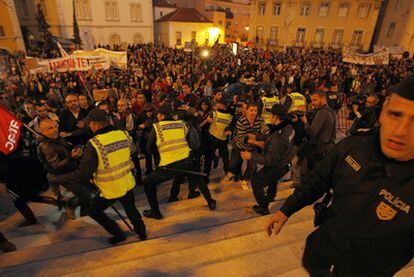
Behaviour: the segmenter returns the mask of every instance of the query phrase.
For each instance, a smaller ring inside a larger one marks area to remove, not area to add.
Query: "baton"
[[[172,168],[162,167],[159,168],[163,170],[168,170],[176,172],[189,174],[192,175],[196,175],[206,177],[207,175],[207,174],[199,172],[193,171],[184,170]]]

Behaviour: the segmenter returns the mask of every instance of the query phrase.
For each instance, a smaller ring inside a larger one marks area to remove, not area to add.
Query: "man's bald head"
[[[123,99],[119,99],[117,103],[118,112],[122,113],[126,111],[128,108],[128,101],[126,99],[122,98]]]
[[[47,118],[40,121],[39,126],[41,133],[46,137],[52,139],[58,139],[59,135],[58,125],[56,121],[55,121],[51,119]]]

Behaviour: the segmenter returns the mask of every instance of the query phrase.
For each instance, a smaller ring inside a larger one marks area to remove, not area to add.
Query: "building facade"
[[[383,19],[379,31],[378,39],[376,42],[377,45],[392,46],[400,47],[402,51],[408,51],[412,55],[414,52],[414,1],[410,0],[388,0],[385,4]]]
[[[197,45],[202,46],[206,45],[211,46],[218,40],[220,43],[224,42],[224,30],[214,25],[215,24],[194,8],[177,8],[177,10],[155,21],[155,44],[162,44],[169,47],[180,48],[185,47],[187,43],[195,42]]]
[[[205,15],[217,25],[223,26],[223,28],[225,31],[225,41],[228,42],[243,42],[247,41],[248,36],[249,24],[250,11],[251,9],[250,5],[250,1],[242,0],[204,0],[205,11]],[[223,14],[220,16],[216,15],[219,13]]]
[[[311,47],[318,48],[325,47],[340,48],[345,45],[349,45],[358,49],[366,51],[370,48],[382,0],[266,0],[253,0],[251,7],[249,30],[249,40],[260,46],[272,48],[288,46],[303,47]]]
[[[164,16],[173,12],[177,10],[177,7],[175,3],[171,1],[163,0],[153,0],[153,4],[154,16],[153,14],[154,21],[156,21]]]
[[[21,32],[14,1],[10,0],[6,1],[0,1],[0,9],[1,13],[0,20],[0,49],[6,50],[10,52],[21,51],[25,51],[25,47],[22,34]]]
[[[86,49],[91,49],[95,45],[99,44],[120,45],[125,45],[129,43],[144,43],[153,42],[153,15],[152,0],[73,0],[83,46]],[[26,35],[38,38],[37,23],[35,18],[36,12],[36,6],[39,2],[42,6],[52,34],[60,39],[69,39],[73,38],[73,9],[72,0],[15,0],[19,16],[20,24]]]

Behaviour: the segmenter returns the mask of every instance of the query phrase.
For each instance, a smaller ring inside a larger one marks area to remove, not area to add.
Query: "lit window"
[[[273,15],[280,15],[281,11],[281,4],[280,2],[276,2],[275,4],[274,2],[273,11]]]
[[[141,4],[136,3],[132,3],[131,5],[130,3],[131,20],[132,21],[142,21],[142,8]]]
[[[319,15],[320,17],[324,17],[328,16],[329,8],[329,3],[321,3],[319,9]]]
[[[176,45],[181,45],[182,41],[181,40],[181,34],[183,33],[179,32],[176,32]]]
[[[297,43],[303,43],[305,40],[306,32],[306,28],[301,27],[297,29],[296,40]]]
[[[118,2],[114,2],[108,1],[105,3],[106,13],[106,20],[112,21],[117,20],[119,20],[119,13]]]
[[[334,30],[332,41],[332,45],[338,46],[342,44],[343,37],[344,33],[344,30],[340,29],[335,29],[337,30]]]
[[[351,41],[351,45],[354,46],[360,46],[362,41],[363,31],[357,30],[353,32],[352,40]]]
[[[341,3],[339,7],[338,13],[338,17],[342,17],[343,18],[348,16],[350,5],[347,3]]]
[[[306,3],[302,3],[300,13],[301,16],[309,16],[311,7],[311,4],[308,2],[304,2]]]
[[[361,18],[366,18],[368,15],[370,7],[370,5],[365,3],[363,3],[359,5],[358,13],[358,17]]]
[[[323,43],[324,37],[325,29],[321,28],[316,28],[315,32],[314,43],[315,44],[319,46]]]
[[[271,26],[270,29],[270,33],[269,37],[270,41],[276,41],[278,37],[278,27],[276,26]]]
[[[259,3],[258,8],[258,15],[265,15],[266,3]]]

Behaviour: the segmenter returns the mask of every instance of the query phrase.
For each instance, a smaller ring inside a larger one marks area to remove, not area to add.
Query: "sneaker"
[[[195,192],[189,192],[188,197],[188,199],[193,199],[198,197],[202,194],[198,191],[193,191]]]
[[[16,246],[12,243],[8,241],[4,242],[0,244],[0,248],[4,253],[11,252],[16,250]]]
[[[124,241],[126,240],[126,237],[124,233],[120,233],[120,234],[115,235],[109,238],[108,237],[108,242],[113,245]]]
[[[258,206],[259,205],[254,205],[253,208],[253,210],[257,213],[261,215],[267,215],[269,214],[269,210],[268,209],[264,209]]]
[[[217,204],[216,200],[212,199],[208,204],[210,210],[215,210],[217,205]]]
[[[223,177],[222,181],[223,183],[227,183],[231,182],[234,177],[234,174],[230,172],[229,172]]]
[[[145,217],[152,218],[159,220],[163,218],[163,216],[160,212],[156,212],[151,209],[147,209],[149,210],[144,210],[143,214]]]

